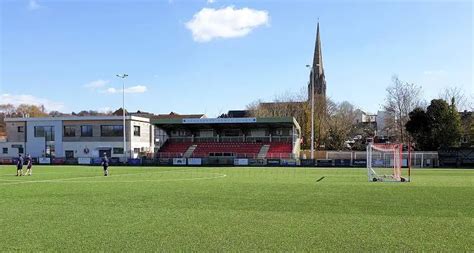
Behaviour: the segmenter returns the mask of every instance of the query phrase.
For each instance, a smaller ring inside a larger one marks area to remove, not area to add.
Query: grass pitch
[[[31,177],[15,177],[15,168],[11,166],[0,166],[0,251],[248,251],[474,251],[474,170],[443,170],[413,169],[412,183],[367,183],[366,169],[239,168],[141,167],[110,168],[111,177],[103,177],[101,167],[59,166],[36,166]]]

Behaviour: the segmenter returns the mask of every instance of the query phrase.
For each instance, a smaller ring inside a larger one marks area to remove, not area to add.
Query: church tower
[[[314,87],[315,97],[326,97],[326,84],[324,70],[323,65],[321,45],[319,25],[318,21],[314,54],[313,59],[313,63],[311,67],[310,80],[308,86],[308,101],[312,100],[311,99],[312,84],[314,83]]]

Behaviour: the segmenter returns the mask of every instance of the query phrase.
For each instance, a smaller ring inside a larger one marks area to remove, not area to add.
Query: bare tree
[[[68,116],[68,114],[57,111],[51,111],[47,114],[52,117],[57,117]]]
[[[22,117],[26,116],[31,117],[42,117],[47,116],[44,106],[39,106],[27,104],[20,104],[16,109],[16,113],[18,117]]]
[[[5,130],[5,123],[4,118],[7,117],[26,117],[24,116],[33,117],[37,117],[48,116],[46,115],[44,106],[39,106],[27,104],[20,104],[19,106],[15,107],[14,105],[10,104],[0,104],[0,136],[2,136],[6,135]]]
[[[10,104],[0,104],[0,113],[4,114],[5,115],[10,115],[14,113],[16,109],[14,105]]]
[[[414,109],[422,104],[420,100],[421,92],[421,87],[411,83],[401,81],[397,76],[393,76],[392,79],[393,84],[386,89],[387,93],[386,100],[384,108],[387,113],[386,123],[387,127],[391,128],[396,134],[395,136],[397,140],[403,143],[407,138],[407,134],[405,130],[405,125],[409,118],[409,113]]]
[[[11,104],[0,104],[0,136],[4,136],[6,135],[4,118],[7,117],[12,116],[15,112],[15,106]]]
[[[442,91],[439,93],[438,97],[444,100],[449,104],[451,103],[454,98],[454,104],[458,110],[467,110],[469,107],[468,99],[463,90],[458,87],[453,86],[451,87],[447,87]]]
[[[328,110],[328,134],[326,142],[328,149],[340,150],[345,148],[345,142],[352,138],[351,134],[353,129],[354,123],[356,121],[357,113],[355,106],[346,101],[341,102],[343,103],[336,104],[332,102],[327,104],[329,105]]]

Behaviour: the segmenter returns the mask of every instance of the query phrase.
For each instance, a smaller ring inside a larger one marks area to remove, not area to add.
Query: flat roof
[[[267,124],[283,125],[281,126],[288,125],[295,126],[299,129],[301,128],[295,118],[291,117],[282,117],[260,118],[250,118],[194,118],[172,119],[152,119],[151,123],[157,126],[165,127],[166,128],[180,126],[187,126],[191,127],[202,126],[210,126],[225,125],[229,126],[232,125],[237,126],[269,125]]]
[[[64,116],[60,117],[36,117],[20,118],[22,117],[14,118],[5,118],[4,121],[7,122],[24,122],[47,121],[98,121],[119,120],[123,120],[123,116]],[[126,120],[133,120],[137,121],[150,122],[150,119],[148,118],[136,116],[125,116]]]

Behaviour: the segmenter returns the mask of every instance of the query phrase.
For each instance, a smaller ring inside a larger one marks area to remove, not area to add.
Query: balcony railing
[[[232,158],[241,158],[256,159],[260,158],[273,159],[295,159],[295,155],[291,153],[275,153],[267,154],[266,157],[258,157],[258,154],[252,153],[243,153],[221,152],[213,152],[206,154],[192,154],[189,158],[206,158],[210,157],[215,158],[221,157]],[[156,154],[156,158],[183,158],[184,153],[171,152],[160,152]]]

